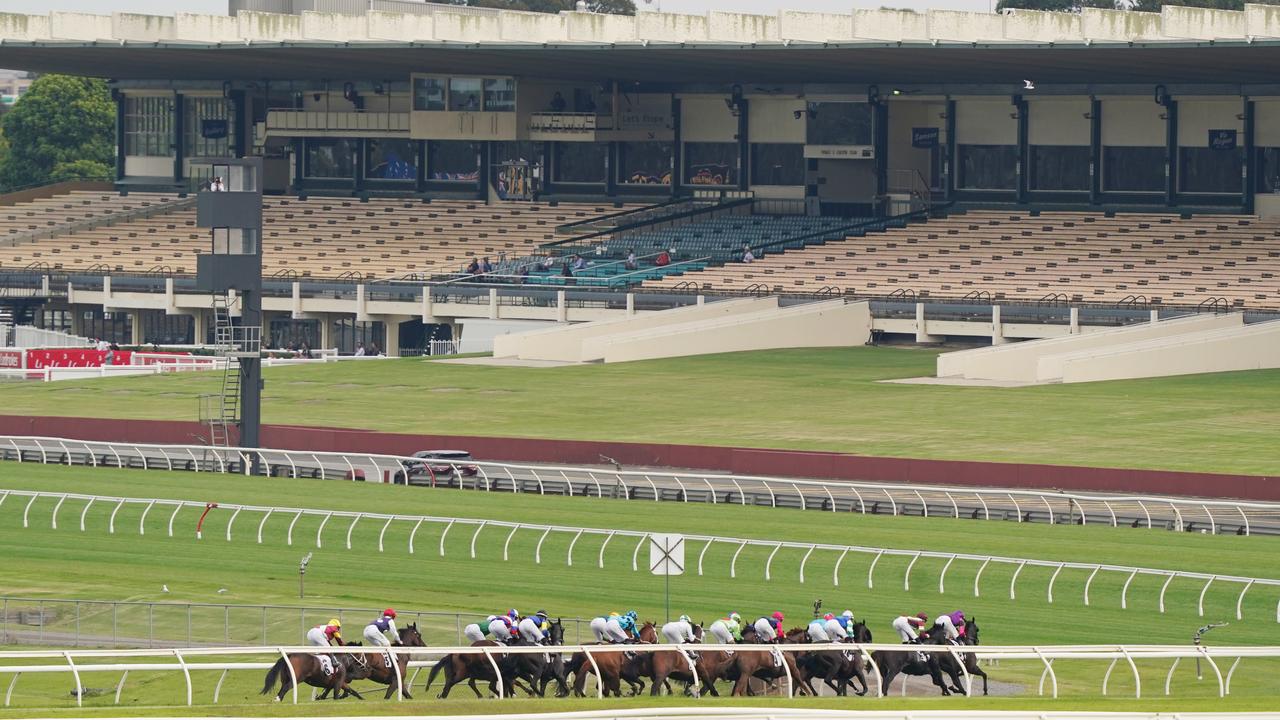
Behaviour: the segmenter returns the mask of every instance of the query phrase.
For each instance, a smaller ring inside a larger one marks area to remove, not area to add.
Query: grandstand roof
[[[501,12],[474,15],[453,7],[425,15],[377,12],[354,15],[308,12],[286,15],[242,11],[234,16],[51,13],[47,16],[0,14],[0,66],[128,79],[200,80],[343,77],[383,77],[419,72],[508,74],[570,79],[612,78],[645,82],[798,82],[994,83],[1031,79],[1046,83],[1271,83],[1280,57],[1280,7],[1250,5],[1242,12],[1166,7],[1161,14],[1087,10],[1081,13],[1020,12],[1002,15],[940,11],[857,10],[850,13],[781,12],[776,16],[711,13],[705,16],[646,13],[634,18],[583,13],[542,14]]]

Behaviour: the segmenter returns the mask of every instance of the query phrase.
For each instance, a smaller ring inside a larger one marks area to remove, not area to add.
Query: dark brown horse
[[[358,664],[352,667],[349,676],[349,681],[368,679],[388,686],[384,699],[390,699],[398,686],[404,699],[412,699],[407,685],[406,670],[410,658],[409,654],[395,654],[393,664],[388,663],[388,654],[381,652],[363,654],[357,657]],[[399,630],[399,639],[395,647],[427,647],[414,623]]]
[[[866,659],[862,651],[851,648],[847,650],[817,650],[797,656],[797,665],[800,669],[803,683],[812,694],[817,694],[812,682],[813,678],[819,678],[840,696],[845,696],[853,680],[857,679],[861,685],[860,691],[855,688],[855,694],[860,696],[866,694],[868,687],[865,671]],[[849,629],[849,640],[855,643],[872,643],[871,633],[864,622],[855,622]]]
[[[583,652],[574,653],[569,664],[569,672],[574,674],[573,692],[577,696],[584,697],[587,675],[595,673],[598,666],[602,693],[606,697],[612,695],[621,697],[620,682],[624,680],[630,685],[632,696],[643,692],[646,683],[640,677],[645,674],[647,658],[642,654],[629,652],[614,651],[593,653],[590,658]],[[652,644],[656,642],[657,634],[654,622],[645,622],[639,632],[639,644]],[[593,666],[591,659],[596,660]]]
[[[362,700],[362,696],[349,685],[348,670],[351,663],[350,658],[345,656],[331,663],[333,667],[332,672],[326,672],[319,655],[308,653],[291,653],[285,658],[277,660],[267,673],[261,694],[268,694],[279,680],[281,686],[273,701],[279,702],[293,687],[293,678],[297,679],[298,683],[324,689],[326,693],[333,691],[333,699],[338,699],[340,691],[344,696],[347,692]]]
[[[929,676],[944,696],[954,693],[965,694],[961,665],[947,648],[949,644],[940,631],[933,633],[921,633],[920,645],[906,645],[903,651],[877,651],[871,654],[880,672],[882,693],[887,694],[891,680],[899,674]],[[982,677],[984,682],[984,694],[987,694],[987,675],[977,666],[976,657],[971,653],[958,653],[964,663],[964,667],[970,674]],[[967,644],[976,645],[979,631],[975,621],[971,618],[967,624],[964,640]],[[922,653],[925,659],[920,659]]]
[[[753,678],[769,682],[790,677],[794,689],[803,695],[807,690],[802,682],[793,652],[782,652],[780,648],[776,651],[756,650],[737,650],[725,671],[725,677],[736,681],[732,694],[738,696],[755,693],[750,691],[749,682]],[[808,637],[805,628],[798,628],[786,632],[780,640],[780,644],[791,644],[793,638],[798,639]],[[743,631],[744,643],[758,642],[759,638],[752,628],[750,633]]]
[[[430,688],[438,673],[443,671],[445,684],[438,698],[445,699],[453,686],[465,680],[479,699],[482,695],[476,684],[476,680],[488,682],[490,691],[495,697],[498,693],[498,676],[488,658],[482,654],[449,654],[440,658],[432,668],[429,674],[425,689]],[[498,647],[500,644],[488,639],[472,643],[471,647]],[[503,677],[505,687],[510,687],[508,679]]]
[[[667,650],[648,653],[643,674],[651,678],[651,695],[659,695],[664,686],[669,694],[671,690],[668,679],[692,685],[696,676],[700,683],[702,678],[696,675],[696,663],[691,667],[692,658],[681,652]],[[700,624],[693,624],[695,642],[702,642],[703,632]],[[686,652],[696,656],[695,647],[690,647]]]

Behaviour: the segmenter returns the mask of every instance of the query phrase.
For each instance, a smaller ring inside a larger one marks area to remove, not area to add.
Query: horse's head
[[[657,634],[655,625],[652,621],[647,621],[642,626],[639,632],[639,637],[642,642],[652,643],[656,643],[657,639]]]
[[[849,629],[849,634],[855,643],[868,643],[872,642],[872,634],[865,621],[859,621],[852,624]]]
[[[793,643],[804,643],[809,641],[808,633],[806,628],[793,628],[785,633],[784,638],[784,642]]]
[[[702,623],[692,623],[691,625],[693,634],[697,642],[702,642],[704,637],[704,631]]]
[[[564,638],[564,631],[561,618],[557,618],[556,620],[549,623],[548,639],[548,643],[552,645],[562,645]]]
[[[405,627],[399,629],[399,636],[400,644],[404,646],[417,647],[426,647],[425,643],[415,622]]]
[[[980,630],[976,622],[976,618],[967,618],[965,625],[965,638],[968,644],[975,645],[979,645],[979,632]]]

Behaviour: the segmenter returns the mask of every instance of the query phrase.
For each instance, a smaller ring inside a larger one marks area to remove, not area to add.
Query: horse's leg
[[[939,662],[935,659],[931,657],[928,668],[929,673],[933,683],[941,689],[941,694],[945,696],[952,695],[943,677]]]
[[[976,675],[982,678],[983,682],[983,695],[988,695],[988,675],[979,667],[977,662],[970,656],[966,656],[966,669],[970,675]]]

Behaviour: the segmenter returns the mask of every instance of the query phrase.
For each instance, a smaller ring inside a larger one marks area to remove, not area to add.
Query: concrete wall
[[[1087,146],[1091,144],[1090,136],[1091,122],[1085,115],[1090,112],[1091,102],[1086,98],[1056,99],[1037,99],[1029,102],[1028,123],[1029,144],[1034,145],[1054,145]]]
[[[772,143],[805,143],[806,123],[804,118],[796,119],[794,112],[805,109],[806,103],[804,99],[789,97],[749,97],[748,109],[749,133],[751,142]]]
[[[1243,113],[1243,102],[1238,98],[1233,99],[1179,99],[1178,110],[1178,142],[1180,146],[1195,147],[1206,147],[1208,142],[1208,130],[1213,129],[1233,129],[1243,133],[1243,121],[1236,116]]]
[[[1068,383],[1220,372],[1280,368],[1280,320],[1240,327],[1211,330],[1123,345],[1099,351],[1074,353],[1062,358],[1062,382]]]
[[[586,355],[583,345],[588,340],[617,333],[652,329],[668,325],[712,318],[720,318],[777,307],[777,297],[730,300],[614,319],[572,325],[562,324],[554,327],[498,337],[494,339],[494,357],[518,357],[522,359],[582,362],[604,359],[600,354]]]
[[[584,355],[602,354],[605,363],[752,350],[800,347],[846,347],[866,344],[870,337],[870,312],[867,302],[846,304],[842,299],[715,319],[696,321],[646,330],[611,335],[585,341],[583,345]]]
[[[1102,142],[1103,146],[1161,147],[1165,146],[1165,121],[1159,117],[1165,112],[1163,107],[1154,103],[1149,97],[1140,99],[1102,99]]]
[[[801,9],[783,10],[774,15],[713,11],[703,15],[651,12],[628,16],[572,12],[553,14],[432,7],[425,13],[417,3],[377,3],[369,13],[353,13],[332,4],[281,4],[277,12],[238,11],[232,16],[211,15],[207,18],[234,18],[237,30],[234,38],[227,37],[225,20],[168,17],[158,18],[121,13],[116,16],[58,12],[22,19],[0,16],[0,39],[24,40],[49,39],[160,41],[175,38],[200,41],[274,41],[303,39],[343,42],[375,38],[387,40],[442,40],[472,43],[514,42],[669,43],[738,43],[896,41],[1080,43],[1086,40],[1114,42],[1154,42],[1280,36],[1280,10],[1273,6],[1246,5],[1244,12],[1168,6],[1159,14],[1087,9],[1078,14],[1018,10],[1006,15],[946,10],[855,9],[849,12],[812,12]],[[395,25],[388,22],[388,16],[415,17]],[[216,31],[207,35],[198,34],[205,26]]]
[[[958,100],[956,104],[956,138],[958,144],[997,145],[1012,145],[1017,143],[1017,122],[1012,116],[1016,110],[1009,98],[994,98],[990,100]]]
[[[461,326],[459,353],[492,352],[497,341],[515,337],[524,332],[535,331],[552,326],[559,326],[555,323],[547,321],[515,320],[494,320],[483,318],[467,318],[458,321]]]
[[[681,132],[682,140],[688,142],[734,142],[737,129],[737,124],[725,102],[727,95],[681,95]]]
[[[1084,334],[945,353],[937,357],[937,377],[959,377],[1020,382],[1050,381],[1060,377],[1059,368],[1051,364],[1041,365],[1041,359],[1081,350],[1092,350],[1139,340],[1166,337],[1201,330],[1240,326],[1243,322],[1243,315],[1199,315],[1153,323],[1145,323]]]

